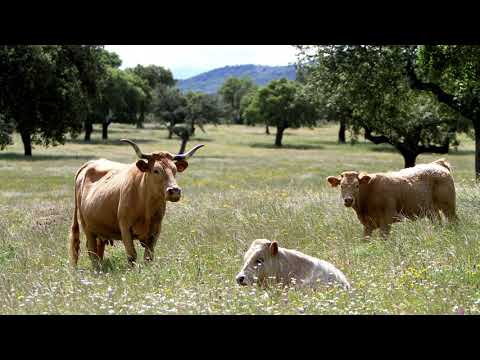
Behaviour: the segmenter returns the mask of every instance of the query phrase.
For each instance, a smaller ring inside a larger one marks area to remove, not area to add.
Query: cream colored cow
[[[277,241],[270,241],[266,239],[256,239],[251,245],[244,257],[244,264],[241,270],[236,277],[237,283],[241,285],[250,285],[256,282],[264,287],[268,278],[287,285],[294,282],[297,287],[306,286],[314,286],[319,282],[325,284],[335,282],[342,284],[345,288],[349,289],[350,285],[345,276],[340,270],[330,263],[302,253],[298,251],[279,247]]]

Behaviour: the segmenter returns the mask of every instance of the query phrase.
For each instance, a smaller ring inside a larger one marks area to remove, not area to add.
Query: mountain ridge
[[[186,79],[178,80],[177,87],[183,92],[192,91],[212,94],[217,92],[225,80],[230,77],[250,77],[257,85],[262,86],[273,80],[282,78],[283,77],[294,81],[296,77],[295,65],[277,66],[258,65],[252,64],[245,65],[232,65],[214,69]]]

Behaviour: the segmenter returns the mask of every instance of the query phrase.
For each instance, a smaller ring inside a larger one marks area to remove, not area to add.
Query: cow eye
[[[264,260],[260,258],[256,260],[256,264],[259,265],[261,265],[264,261]]]
[[[159,170],[154,170],[155,175],[156,174],[159,174]]]

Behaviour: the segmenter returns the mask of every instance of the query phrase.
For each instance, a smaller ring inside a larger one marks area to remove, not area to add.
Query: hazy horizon
[[[139,64],[144,66],[152,64],[161,66],[170,69],[176,79],[183,80],[217,68],[228,66],[248,65],[250,64],[268,66],[286,66],[294,63],[296,59],[296,49],[290,45],[105,45],[106,50],[116,52],[123,62],[121,68],[134,67]]]

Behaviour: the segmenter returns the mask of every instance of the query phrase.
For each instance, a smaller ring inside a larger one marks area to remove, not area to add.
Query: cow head
[[[339,176],[329,176],[327,179],[328,183],[333,187],[341,186],[341,196],[343,200],[346,207],[352,207],[356,202],[357,204],[360,192],[360,185],[364,184],[368,184],[372,177],[366,173],[360,173],[353,171],[347,171],[349,172],[344,172]]]
[[[139,159],[136,163],[137,168],[146,175],[146,180],[149,187],[154,191],[159,191],[163,192],[167,201],[178,202],[181,197],[181,188],[177,185],[175,177],[177,172],[183,172],[188,166],[187,159],[192,156],[200,148],[205,145],[198,145],[188,152],[184,154],[179,154],[175,155],[168,152],[157,152],[146,154],[141,152],[137,144],[130,140],[126,139],[121,139],[121,141],[129,143],[134,149]]]
[[[269,277],[275,275],[278,269],[278,243],[275,241],[271,241],[264,239],[256,239],[244,255],[244,264],[241,270],[236,276],[236,280],[239,285],[251,285],[256,279],[260,285]]]

